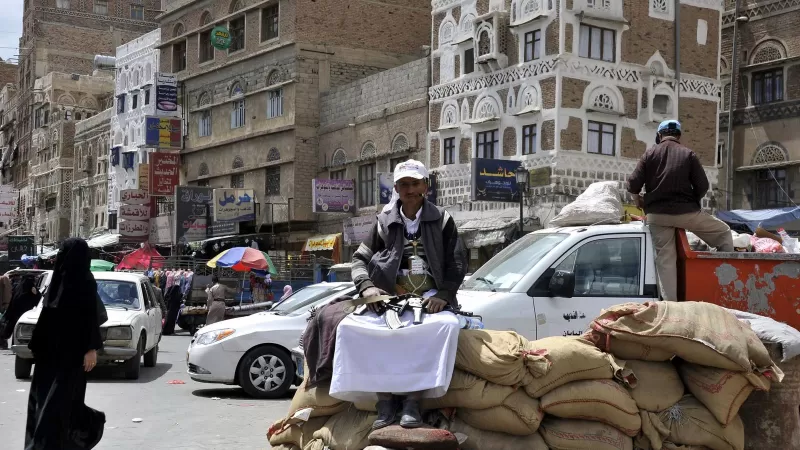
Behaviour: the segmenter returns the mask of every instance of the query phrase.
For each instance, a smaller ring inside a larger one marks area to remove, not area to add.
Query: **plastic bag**
[[[549,225],[554,227],[590,225],[599,223],[610,224],[620,223],[620,220],[624,213],[616,181],[594,182],[571,203],[567,205],[550,221]]]
[[[762,342],[776,343],[782,345],[782,361],[784,362],[800,355],[800,331],[786,324],[767,317],[747,312],[730,309],[727,310],[741,321],[748,323],[751,328]]]
[[[778,242],[770,238],[760,238],[756,236],[751,236],[751,243],[755,252],[762,253],[785,253],[783,246]]]
[[[749,249],[751,245],[751,241],[752,235],[744,233],[742,234],[736,233],[735,231],[731,231],[733,242],[734,248]]]
[[[782,243],[786,253],[800,253],[800,245],[797,238],[790,237],[784,228],[780,228],[777,230],[783,241]]]

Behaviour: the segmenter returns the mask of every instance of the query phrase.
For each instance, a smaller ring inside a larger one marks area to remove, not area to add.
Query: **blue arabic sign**
[[[484,201],[519,202],[519,192],[516,180],[515,170],[522,164],[518,161],[475,158],[472,161],[472,185],[471,201]]]
[[[251,189],[214,189],[214,220],[221,222],[238,222],[255,220],[254,191]]]

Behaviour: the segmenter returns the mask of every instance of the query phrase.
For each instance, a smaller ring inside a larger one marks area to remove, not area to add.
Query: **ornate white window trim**
[[[648,0],[649,6],[649,16],[658,19],[673,21],[674,19],[674,0]]]
[[[481,123],[498,119],[503,111],[501,106],[502,102],[497,99],[493,95],[487,94],[477,100],[475,106],[472,116],[472,120],[470,122],[474,124]]]
[[[459,109],[457,103],[453,101],[445,103],[442,109],[440,119],[440,125],[439,129],[447,129],[454,128],[458,127],[459,119]]]
[[[541,101],[541,97],[539,89],[535,86],[531,85],[523,85],[520,89],[516,103],[517,105],[517,112],[513,115],[519,115],[535,113],[541,111],[542,106]]]
[[[779,163],[789,161],[788,153],[785,148],[776,142],[766,142],[768,143],[761,144],[755,153],[752,160],[752,165],[758,165],[774,163]]]
[[[366,141],[362,147],[360,158],[362,160],[373,158],[377,156],[377,149],[372,141]]]
[[[393,153],[402,152],[408,151],[410,149],[410,145],[407,137],[402,133],[398,133],[393,140],[391,148]]]
[[[595,82],[586,89],[584,95],[583,106],[587,111],[617,116],[621,116],[625,115],[624,104],[623,98],[619,90],[613,86],[598,85]]]
[[[344,149],[340,148],[334,152],[331,161],[331,166],[341,166],[347,164],[347,157]]]
[[[787,56],[786,48],[783,43],[775,39],[769,38],[757,44],[750,54],[751,55],[749,63],[750,65],[761,64],[785,59]]]
[[[458,27],[454,20],[450,16],[441,23],[439,30],[439,46],[453,42],[455,38],[457,33]]]
[[[650,118],[652,122],[660,122],[667,119],[674,118],[677,116],[675,109],[676,103],[676,94],[673,88],[664,83],[659,83],[652,89],[648,101],[650,113]],[[666,111],[657,111],[656,98],[658,96],[666,96],[668,101]]]

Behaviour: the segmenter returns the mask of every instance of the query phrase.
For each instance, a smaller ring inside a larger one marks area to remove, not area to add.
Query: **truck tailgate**
[[[685,232],[679,229],[677,238],[679,279],[678,284],[678,294],[680,299],[688,301],[704,301],[730,308],[767,316],[800,329],[800,255],[792,254],[698,252],[691,250]]]

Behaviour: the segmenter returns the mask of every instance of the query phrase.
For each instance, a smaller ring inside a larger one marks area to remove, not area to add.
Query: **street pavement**
[[[87,405],[104,412],[107,419],[104,437],[96,449],[133,450],[150,449],[179,450],[270,449],[265,435],[269,425],[286,414],[294,389],[281,400],[258,400],[249,398],[240,387],[198,383],[191,380],[186,372],[186,351],[191,338],[184,331],[174,336],[164,336],[161,342],[157,366],[153,368],[142,367],[141,378],[136,381],[125,380],[120,371],[100,366],[91,375],[88,383],[86,401]],[[13,373],[14,357],[10,351],[0,351],[0,449],[14,450],[23,448],[30,380],[16,380]],[[185,384],[167,384],[172,380],[182,380]],[[142,419],[141,423],[133,423],[134,418]]]

